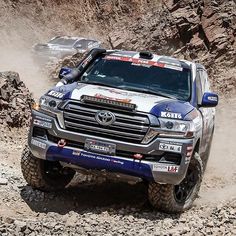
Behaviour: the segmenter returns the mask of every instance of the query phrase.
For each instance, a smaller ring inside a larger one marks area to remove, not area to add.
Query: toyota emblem
[[[112,112],[104,110],[100,110],[102,111],[98,111],[95,116],[95,118],[98,123],[99,124],[104,126],[108,126],[114,123],[116,118],[114,114]]]

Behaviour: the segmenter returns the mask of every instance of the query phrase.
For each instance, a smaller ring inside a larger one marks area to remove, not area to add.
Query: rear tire
[[[179,213],[191,208],[194,201],[197,198],[201,183],[202,179],[203,171],[203,167],[201,159],[198,153],[195,152],[191,160],[186,176],[182,182],[178,185],[164,184],[160,184],[153,182],[149,184],[148,192],[149,200],[152,206],[158,210],[169,213]]]
[[[25,147],[22,154],[21,161],[21,167],[22,173],[27,183],[34,188],[39,189],[45,191],[53,191],[63,189],[68,185],[74,176],[75,172],[74,170],[70,169],[63,169],[59,162],[56,162],[39,159],[33,156],[28,147]]]

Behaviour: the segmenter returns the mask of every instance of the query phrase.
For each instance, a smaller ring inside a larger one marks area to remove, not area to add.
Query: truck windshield
[[[134,91],[146,93],[154,94],[177,99],[186,101],[190,99],[191,87],[191,73],[190,69],[170,66],[170,68],[164,68],[163,66],[164,64],[159,63],[160,66],[150,64],[150,65],[142,63],[134,63],[134,61],[123,60],[109,59],[105,57],[96,60],[86,71],[83,75],[80,82],[84,83],[93,84],[97,84],[121,89]],[[148,60],[142,60],[144,62]]]

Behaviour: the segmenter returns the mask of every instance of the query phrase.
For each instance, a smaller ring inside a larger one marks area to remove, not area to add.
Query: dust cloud
[[[230,99],[222,99],[217,109],[216,118],[216,124],[213,142],[210,156],[206,172],[204,178],[199,201],[201,203],[215,204],[222,201],[231,199],[236,196],[236,153],[234,149],[236,141],[235,133],[236,127],[236,98],[232,98]]]
[[[47,76],[43,74],[42,68],[34,62],[31,52],[31,47],[21,47],[20,43],[19,41],[15,42],[13,41],[11,46],[4,47],[4,45],[0,46],[1,55],[0,58],[0,71],[14,71],[19,73],[20,77],[32,93],[35,98],[39,98],[43,93],[48,90],[49,87],[53,85],[53,81],[50,80]]]

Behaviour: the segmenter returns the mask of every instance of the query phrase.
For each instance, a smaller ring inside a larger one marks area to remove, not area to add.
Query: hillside
[[[15,0],[3,0],[0,4],[0,8],[2,12],[0,15],[1,45],[6,45],[11,48],[20,46],[29,49],[34,43],[46,40],[56,35],[82,35],[97,38],[103,42],[105,47],[110,48],[114,48],[136,50],[149,50],[159,54],[172,55],[179,58],[183,58],[202,62],[208,70],[215,90],[222,92],[225,94],[232,92],[236,85],[235,71],[236,61],[236,4],[234,0],[217,0],[213,1],[205,0],[170,0],[166,1],[150,0],[133,1],[123,0],[115,0],[109,1],[101,0],[97,1],[93,0],[80,1],[76,0],[68,1],[62,0],[58,1],[42,0],[25,1]]]

